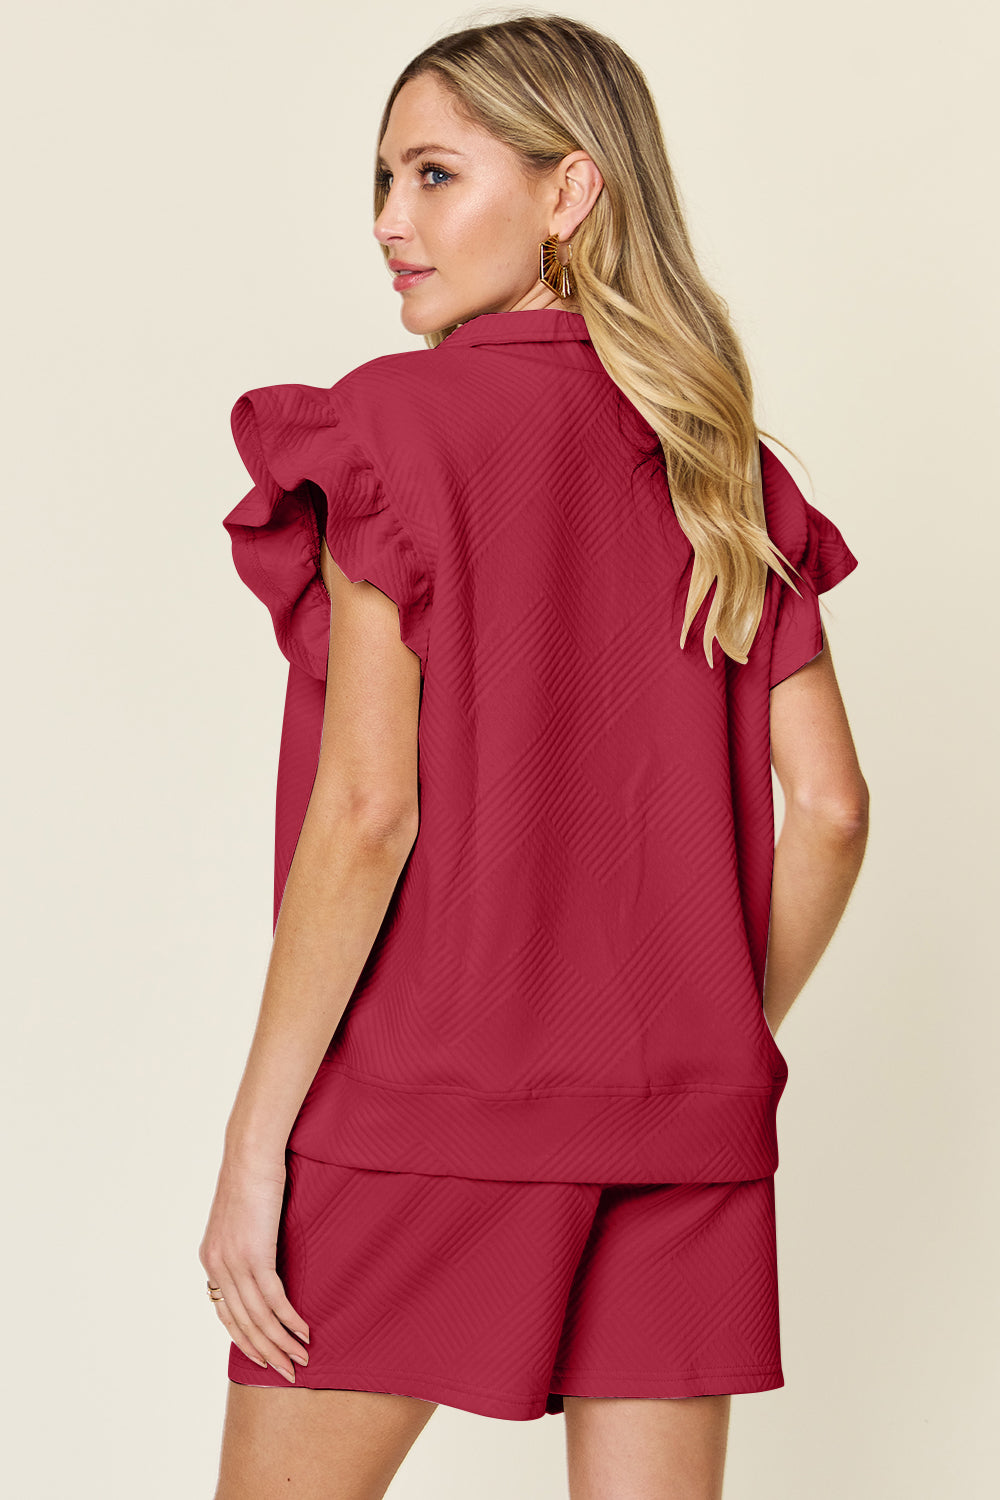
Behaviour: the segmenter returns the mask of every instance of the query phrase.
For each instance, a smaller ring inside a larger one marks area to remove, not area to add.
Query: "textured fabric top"
[[[368,579],[398,605],[401,638],[421,661],[419,833],[365,968],[299,1112],[288,1146],[315,1159],[368,1168],[526,1181],[671,1182],[742,1180],[770,1175],[778,1165],[776,1113],[788,1068],[761,1010],[774,847],[768,691],[823,649],[818,597],[858,565],[836,526],[807,501],[780,460],[760,444],[768,534],[799,571],[800,598],[771,570],[762,620],[745,666],[733,663],[714,642],[711,669],[701,641],[714,587],[678,648],[694,551],[675,519],[657,434],[604,371],[580,314],[547,309],[481,315],[461,325],[437,347],[373,358],[327,389],[289,383],[248,391],[234,404],[231,429],[254,486],[224,521],[239,575],[268,608],[289,669],[278,769],[274,921],[318,767],[330,625],[329,602],[319,568],[321,536],[350,580]]]

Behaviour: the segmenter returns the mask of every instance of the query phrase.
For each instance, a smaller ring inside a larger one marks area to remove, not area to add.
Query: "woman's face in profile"
[[[388,197],[374,225],[375,238],[388,249],[388,259],[431,270],[415,279],[395,278],[403,325],[412,333],[433,332],[483,313],[556,306],[577,311],[574,302],[562,300],[538,279],[539,242],[548,235],[561,197],[554,178],[528,183],[511,149],[483,130],[461,119],[448,93],[433,74],[425,74],[405,84],[394,101],[380,149],[381,169],[387,176]]]

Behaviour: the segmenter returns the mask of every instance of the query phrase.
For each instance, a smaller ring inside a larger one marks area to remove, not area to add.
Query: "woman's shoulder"
[[[245,459],[321,446],[340,448],[347,444],[363,448],[375,459],[389,438],[402,414],[412,412],[415,398],[427,396],[431,381],[427,365],[420,365],[421,351],[408,351],[374,357],[351,370],[326,387],[302,382],[280,382],[247,389],[236,399],[231,412],[231,426],[236,445]]]
[[[397,387],[418,386],[423,382],[433,378],[435,369],[440,369],[440,362],[434,360],[434,350],[424,348],[393,352],[375,356],[356,366],[339,378],[331,388],[332,392],[351,399],[362,400],[370,396],[378,397]]]

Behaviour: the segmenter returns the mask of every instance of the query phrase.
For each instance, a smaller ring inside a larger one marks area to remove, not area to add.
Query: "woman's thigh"
[[[276,1495],[293,1494],[297,1500],[381,1500],[406,1455],[435,1410],[437,1403],[395,1394],[350,1390],[260,1387],[229,1382],[218,1485],[214,1500],[272,1500]]]
[[[722,1497],[730,1412],[730,1394],[674,1398],[564,1397],[566,1447],[570,1500],[670,1500],[718,1500]]]

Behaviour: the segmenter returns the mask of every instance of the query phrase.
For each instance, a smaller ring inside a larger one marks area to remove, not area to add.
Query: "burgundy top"
[[[254,487],[225,519],[239,576],[267,606],[289,670],[277,781],[275,919],[316,773],[323,716],[331,606],[319,570],[321,534],[350,580],[368,579],[398,604],[401,638],[420,657],[419,832],[364,970],[289,1135],[290,1149],[324,1161],[375,1169],[527,1181],[648,1182],[736,1181],[770,1175],[778,1165],[776,1114],[788,1067],[761,1010],[774,846],[768,690],[823,649],[818,597],[858,565],[836,526],[808,502],[776,455],[760,444],[768,534],[801,573],[799,597],[771,570],[760,627],[745,666],[730,661],[715,641],[710,669],[701,640],[714,586],[678,648],[694,551],[676,522],[656,433],[602,368],[581,314],[550,309],[478,315],[435,347],[373,358],[327,389],[289,383],[248,391],[235,403],[231,428]]]

